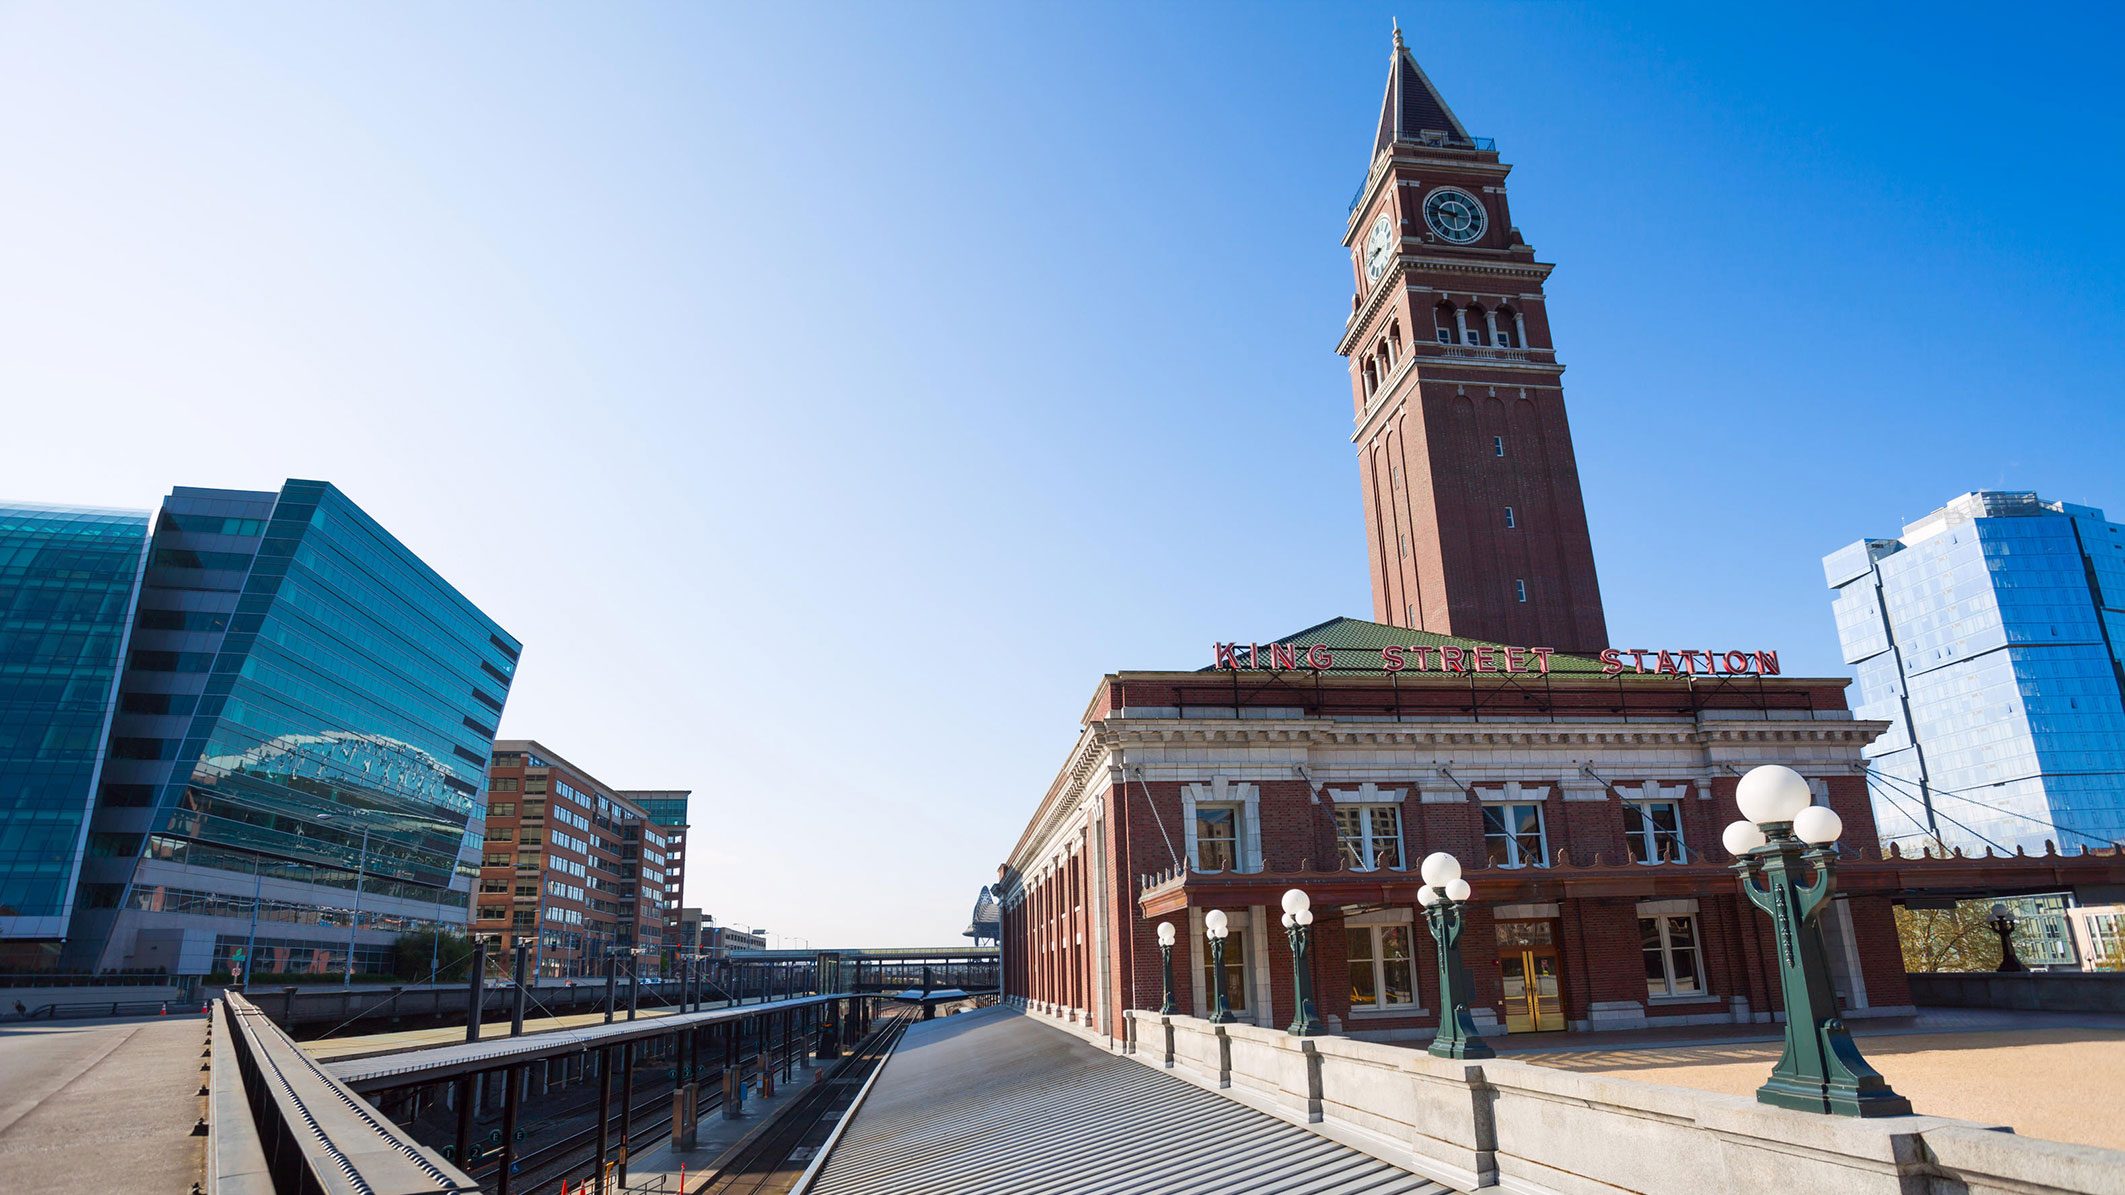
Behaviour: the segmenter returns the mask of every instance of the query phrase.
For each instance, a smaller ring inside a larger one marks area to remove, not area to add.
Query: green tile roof
[[[1418,647],[1505,648],[1505,644],[1439,634],[1346,617],[1338,617],[1292,633],[1258,642],[1265,651],[1273,643],[1290,644],[1302,650],[1315,644],[1325,645],[1334,655],[1334,663],[1327,673],[1376,673],[1382,670],[1381,648],[1388,646]],[[1603,676],[1603,668],[1597,657],[1557,652],[1550,657],[1551,674]],[[1416,669],[1412,658],[1403,674],[1428,675]],[[1300,671],[1315,671],[1305,666],[1302,657]],[[1200,671],[1217,671],[1214,665]]]

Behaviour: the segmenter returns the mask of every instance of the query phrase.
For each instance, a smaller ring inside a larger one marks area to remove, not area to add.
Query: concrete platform
[[[207,1075],[199,1069],[208,1020],[195,1012],[143,1020],[8,1024],[0,1032],[0,1190],[31,1192],[118,1190],[145,1195],[187,1195],[203,1177],[205,1137],[192,1134],[204,1111],[205,1099],[196,1093]]]
[[[808,1195],[1019,1195],[1063,1191],[1075,1195],[1270,1195],[1440,1195],[1447,1188],[1127,1058],[1120,1057],[1011,1009],[997,1007],[910,1027],[808,1190]]]
[[[441,1027],[322,1038],[300,1043],[305,1052],[322,1061],[359,1057],[463,1043],[464,1027]],[[553,1016],[526,1016],[525,1034],[585,1027],[603,1024],[605,1019],[602,1010],[596,1012]],[[483,1022],[482,1041],[508,1037],[511,1022],[505,1018]],[[637,1022],[675,1014],[675,1009],[658,1007],[639,1009]],[[726,1000],[701,1003],[695,1010],[703,1011],[728,1007]],[[623,1007],[614,1018],[616,1023],[627,1021],[626,1011]]]

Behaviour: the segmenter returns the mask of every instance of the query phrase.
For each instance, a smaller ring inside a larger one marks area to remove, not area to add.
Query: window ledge
[[[1428,1016],[1430,1011],[1424,1007],[1412,1005],[1410,1006],[1389,1006],[1376,1008],[1352,1009],[1346,1019],[1354,1021],[1388,1019],[1407,1017]]]
[[[1699,1004],[1717,1002],[1721,997],[1708,993],[1687,993],[1668,995],[1652,995],[1648,997],[1648,1003],[1655,1005]]]

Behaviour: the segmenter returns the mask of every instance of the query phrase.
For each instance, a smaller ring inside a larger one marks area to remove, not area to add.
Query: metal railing
[[[257,1007],[240,994],[230,993],[215,1005],[210,1051],[207,1195],[373,1195],[476,1195],[480,1188],[472,1178],[415,1141],[306,1054]]]

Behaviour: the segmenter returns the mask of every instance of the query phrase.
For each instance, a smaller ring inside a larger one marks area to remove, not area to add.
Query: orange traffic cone
[[[202,1015],[210,1015],[211,1001],[203,1001],[200,1011]]]
[[[168,1006],[167,1001],[161,1002],[160,1010],[158,1015],[167,1016],[168,1014]]]

